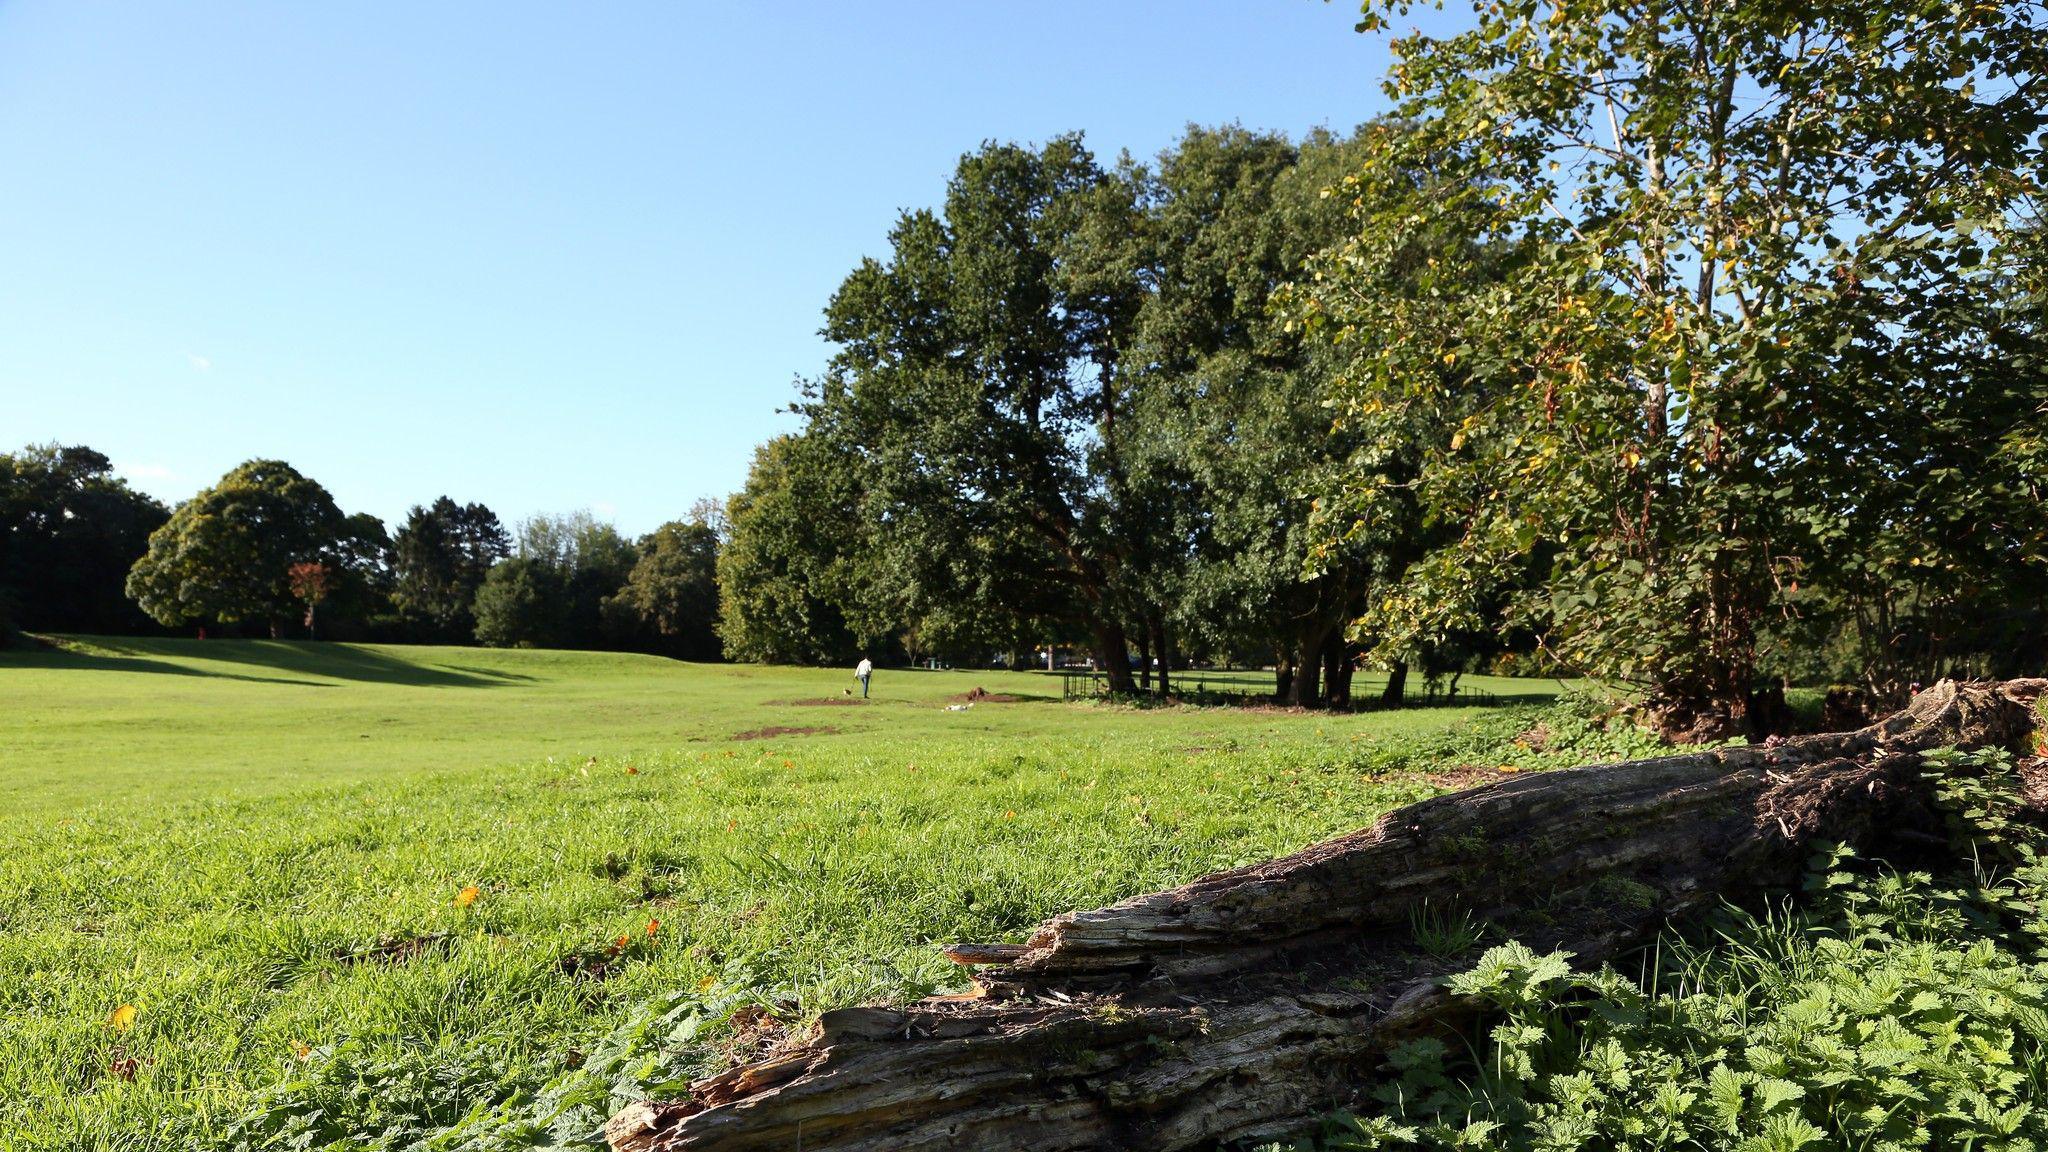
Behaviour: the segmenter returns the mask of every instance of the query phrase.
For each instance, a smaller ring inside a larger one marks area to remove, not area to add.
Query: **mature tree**
[[[413,506],[394,541],[396,583],[393,597],[403,616],[419,632],[433,639],[465,641],[475,634],[473,609],[476,595],[492,565],[512,554],[510,539],[496,515],[482,503],[459,505],[444,495],[427,507]]]
[[[716,632],[719,614],[717,571],[719,538],[716,530],[702,519],[666,523],[638,542],[639,558],[622,587],[603,603],[606,632],[615,643],[648,649],[687,660],[714,661],[721,653]]]
[[[1137,274],[1150,288],[1138,317],[1133,395],[1126,454],[1132,485],[1144,495],[1132,528],[1140,564],[1153,572],[1154,602],[1175,626],[1220,648],[1262,648],[1275,657],[1280,698],[1302,706],[1347,699],[1352,659],[1345,632],[1372,580],[1394,565],[1389,550],[1412,550],[1413,516],[1391,507],[1371,522],[1372,531],[1315,553],[1314,508],[1341,486],[1358,441],[1330,430],[1331,355],[1289,328],[1273,307],[1274,294],[1298,274],[1304,260],[1341,236],[1348,214],[1321,191],[1360,162],[1363,144],[1318,133],[1297,146],[1284,137],[1232,128],[1192,130],[1149,171],[1138,171],[1144,215],[1144,262]],[[1164,618],[1148,619],[1153,651],[1171,654]]]
[[[283,621],[296,613],[288,575],[293,564],[320,559],[342,563],[340,544],[349,525],[326,489],[280,460],[252,460],[237,467],[218,482],[178,506],[166,523],[151,535],[147,552],[134,566],[127,580],[128,593],[156,620],[168,626],[194,622],[265,622],[273,635],[281,635]]]
[[[518,526],[514,557],[492,568],[478,592],[475,609],[478,640],[491,645],[593,648],[606,646],[603,603],[625,584],[639,553],[612,525],[598,520],[585,510],[558,516],[541,515],[528,518]]]
[[[1390,86],[1413,124],[1341,191],[1361,207],[1356,237],[1323,264],[1316,305],[1357,356],[1347,410],[1353,419],[1448,423],[1457,433],[1430,451],[1423,485],[1436,517],[1459,532],[1407,597],[1367,615],[1367,631],[1443,632],[1541,548],[1557,553],[1545,597],[1527,606],[1556,652],[1580,670],[1639,681],[1678,715],[1704,713],[1702,733],[1744,716],[1761,666],[1761,630],[1826,545],[1820,491],[1833,488],[1864,508],[1865,477],[1853,466],[1816,471],[1879,439],[1943,436],[1915,389],[1870,396],[1856,385],[1914,300],[1981,298],[1991,287],[2015,206],[2039,173],[2041,13],[2031,5],[1905,6],[1862,0],[1791,7],[1746,1],[1512,0],[1477,5],[1469,32],[1399,39]],[[1384,292],[1388,270],[1416,233],[1471,236],[1422,265],[1418,292]],[[1474,276],[1470,254],[1513,246],[1531,255],[1498,279]],[[1366,27],[1407,10],[1406,0],[1372,0]]]
[[[125,632],[150,626],[124,593],[128,569],[147,551],[149,534],[162,525],[169,514],[160,503],[113,476],[109,459],[88,447],[43,445],[0,456],[0,602],[12,602],[16,625],[50,631]]]
[[[1109,179],[1077,137],[1060,137],[1040,149],[992,144],[960,160],[941,212],[907,212],[892,231],[887,261],[869,260],[848,277],[828,307],[825,333],[840,348],[819,391],[802,409],[812,419],[811,435],[832,435],[857,448],[871,509],[887,512],[887,531],[877,534],[894,587],[934,605],[971,606],[1085,628],[1115,688],[1131,688],[1121,590],[1126,548],[1117,526],[1119,504],[1128,499],[1118,455],[1123,380],[1119,320],[1133,310],[1140,285],[1128,278],[1095,276],[1081,236],[1099,231]]]
[[[494,566],[479,589],[474,608],[476,639],[483,644],[496,647],[564,647],[570,640],[567,618],[568,588],[563,573],[554,566],[532,557],[516,556]]]
[[[572,647],[602,647],[606,643],[602,602],[622,588],[639,557],[636,547],[611,524],[598,520],[586,510],[555,516],[541,515],[528,518],[517,527],[517,554],[551,568],[560,579],[566,595],[560,643]]]
[[[745,488],[726,503],[729,535],[717,556],[719,635],[731,659],[776,663],[819,663],[842,660],[859,652],[867,637],[857,636],[844,608],[863,602],[864,580],[858,575],[861,558],[872,555],[865,524],[859,516],[858,473],[834,457],[823,437],[784,435],[757,447]]]

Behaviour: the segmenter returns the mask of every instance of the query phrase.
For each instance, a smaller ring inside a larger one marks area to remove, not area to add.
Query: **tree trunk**
[[[1291,698],[1294,666],[1291,652],[1283,649],[1276,655],[1276,680],[1275,703],[1287,703]]]
[[[1405,696],[1405,691],[1408,669],[1406,661],[1396,660],[1390,663],[1387,682],[1382,693],[1382,703],[1394,707],[1400,706]]]
[[[1171,696],[1171,675],[1173,659],[1173,649],[1170,629],[1163,619],[1157,619],[1155,623],[1155,649],[1158,655],[1158,687],[1159,694],[1162,699]]]
[[[1334,709],[1348,708],[1349,704],[1349,644],[1341,627],[1332,631],[1324,646],[1324,695],[1328,706]]]
[[[1152,644],[1153,634],[1149,624],[1141,623],[1137,635],[1139,658],[1138,684],[1141,691],[1150,692],[1152,687]]]
[[[1320,707],[1322,700],[1321,676],[1325,630],[1319,626],[1312,626],[1305,629],[1298,639],[1298,647],[1295,659],[1295,671],[1289,703],[1297,707],[1310,708]]]
[[[1466,1021],[1472,1008],[1449,998],[1440,981],[1471,958],[1431,956],[1414,941],[1408,917],[1424,903],[1472,912],[1496,939],[1569,949],[1591,966],[1642,943],[1672,917],[1793,887],[1817,845],[1839,841],[1904,860],[1945,843],[1920,754],[1943,745],[2024,747],[2036,728],[2032,705],[2048,680],[1986,685],[1943,684],[1920,695],[1908,710],[1859,731],[1518,777],[1397,809],[1367,828],[1276,861],[1206,877],[1177,889],[1048,920],[1023,945],[961,945],[947,950],[960,963],[984,964],[971,995],[825,1013],[811,1032],[755,1063],[694,1083],[687,1098],[632,1105],[605,1127],[615,1152],[748,1151],[799,1147],[811,1152],[1139,1149],[1167,1152],[1291,1136],[1356,1099],[1391,1044]]]
[[[1113,620],[1096,622],[1092,629],[1098,665],[1106,674],[1111,693],[1130,694],[1134,692],[1126,634],[1121,624]]]

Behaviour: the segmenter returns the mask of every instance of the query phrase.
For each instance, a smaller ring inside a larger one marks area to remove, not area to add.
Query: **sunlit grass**
[[[682,988],[752,986],[796,1018],[839,1004],[921,994],[959,980],[934,943],[1011,939],[1042,918],[1298,848],[1435,790],[1419,773],[1462,747],[1445,734],[1478,713],[1434,710],[1337,717],[1235,709],[1141,709],[1057,702],[1057,678],[1003,673],[878,673],[869,705],[800,703],[844,698],[845,671],[696,666],[618,655],[166,641],[93,643],[80,651],[0,654],[0,893],[0,1148],[206,1147],[266,1089],[351,1068],[467,1067],[469,1080],[377,1090],[340,1120],[364,1136],[445,1125],[469,1108],[548,1081],[647,999]],[[976,685],[1025,699],[950,712],[945,705]]]

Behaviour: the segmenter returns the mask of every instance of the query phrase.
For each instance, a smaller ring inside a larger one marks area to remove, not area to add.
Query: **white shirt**
[[[870,660],[863,658],[856,667],[855,672],[857,677],[865,678],[871,675],[873,667]]]

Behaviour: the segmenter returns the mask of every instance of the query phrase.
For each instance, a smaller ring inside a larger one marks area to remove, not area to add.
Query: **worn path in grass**
[[[787,1022],[839,1004],[926,993],[957,979],[933,943],[1011,938],[1041,918],[1294,849],[1435,790],[1419,771],[1528,755],[1509,744],[1531,714],[1506,713],[1461,737],[1475,710],[1431,710],[1335,717],[1252,710],[1136,709],[1057,702],[1058,679],[1031,674],[880,671],[869,703],[845,704],[846,671],[703,666],[621,655],[249,642],[84,641],[69,651],[0,652],[0,1023],[0,1148],[224,1148],[239,1117],[250,1146],[393,1147],[573,1070],[639,1006],[679,989],[769,1004]],[[664,1041],[662,1068],[709,1067],[745,1048],[746,1031],[719,1017],[689,1042]],[[976,686],[1021,699],[949,712],[945,705]],[[1540,699],[1553,683],[1486,682],[1486,690]]]

